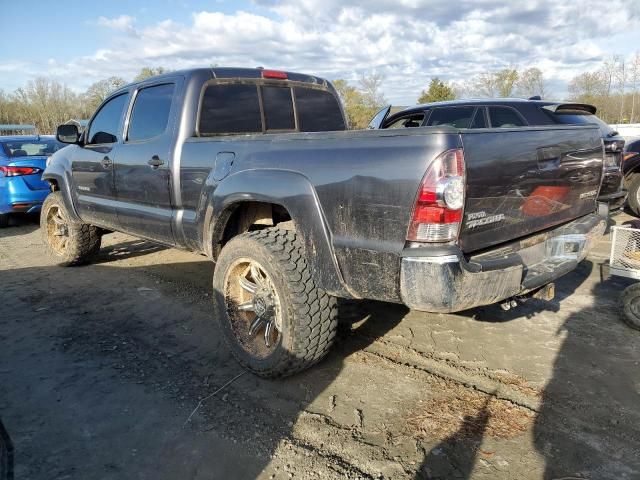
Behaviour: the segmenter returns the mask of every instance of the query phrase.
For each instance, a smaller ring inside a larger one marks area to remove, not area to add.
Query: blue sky
[[[640,48],[640,0],[609,0],[604,9],[601,0],[566,1],[534,0],[525,3],[488,0],[458,0],[454,2],[437,2],[426,0],[269,0],[213,1],[159,0],[94,2],[69,0],[64,2],[0,0],[3,40],[0,44],[0,89],[11,92],[39,75],[61,81],[78,92],[85,90],[92,82],[114,75],[130,80],[142,66],[162,66],[172,69],[207,65],[262,66],[304,71],[332,78],[345,78],[355,83],[361,74],[375,72],[382,74],[384,94],[393,103],[412,104],[431,76],[461,83],[480,73],[508,66],[523,68],[537,66],[546,74],[548,89],[557,96],[565,96],[567,84],[575,74],[596,68],[612,53],[628,59]]]

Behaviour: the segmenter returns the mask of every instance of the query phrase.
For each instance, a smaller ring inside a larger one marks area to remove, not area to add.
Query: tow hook
[[[506,300],[499,304],[503,311],[507,311],[518,306],[520,304],[525,303],[528,299],[532,298],[547,301],[551,301],[555,296],[555,284],[550,282],[549,284],[521,295],[516,296]]]

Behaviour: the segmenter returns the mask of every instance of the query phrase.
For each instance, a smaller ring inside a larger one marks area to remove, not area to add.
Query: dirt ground
[[[211,281],[213,265],[201,256],[156,246],[118,233],[104,237],[100,257],[93,265],[66,269],[54,266],[45,256],[36,222],[23,221],[0,232],[0,417],[15,446],[15,479],[287,479],[379,478],[506,479],[640,479],[640,333],[622,324],[619,294],[628,281],[600,278],[610,243],[607,237],[579,268],[559,281],[554,302],[532,301],[507,313],[493,306],[453,315],[420,313],[397,305],[367,302],[367,314],[351,333],[342,334],[331,355],[312,370],[282,381],[266,381],[243,372],[228,352],[212,318]]]

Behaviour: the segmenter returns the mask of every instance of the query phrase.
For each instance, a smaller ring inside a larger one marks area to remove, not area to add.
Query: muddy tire
[[[5,228],[9,226],[9,214],[0,214],[0,228]]]
[[[235,357],[245,368],[262,377],[275,378],[287,376],[308,368],[323,358],[330,349],[335,339],[337,324],[336,299],[316,286],[310,272],[303,246],[295,231],[277,228],[267,229],[246,233],[235,237],[224,246],[217,260],[213,280],[216,318],[226,341]]]
[[[628,190],[627,204],[631,210],[636,216],[640,216],[640,174],[636,173],[631,176],[627,184]]]
[[[624,290],[622,294],[622,301],[624,314],[623,318],[630,327],[635,329],[640,330],[640,283],[635,283]]]
[[[41,209],[40,228],[44,243],[49,254],[61,266],[72,266],[87,263],[99,252],[101,241],[101,236],[98,228],[88,224],[72,222],[60,192],[52,192],[46,198]]]

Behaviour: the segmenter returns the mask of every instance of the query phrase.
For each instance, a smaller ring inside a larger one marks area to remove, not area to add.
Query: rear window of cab
[[[337,99],[330,91],[294,85],[248,83],[231,83],[211,84],[205,87],[199,110],[198,134],[202,136],[232,134],[335,131],[344,130],[345,125],[341,109]]]

